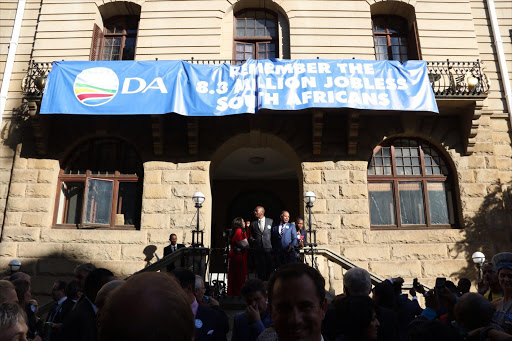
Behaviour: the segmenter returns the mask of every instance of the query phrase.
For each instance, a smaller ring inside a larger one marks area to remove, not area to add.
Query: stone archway
[[[295,152],[288,144],[278,137],[270,134],[263,134],[259,133],[243,134],[235,136],[222,145],[213,156],[210,171],[212,194],[212,223],[211,244],[212,248],[221,249],[226,246],[225,232],[234,217],[240,216],[244,219],[254,220],[252,213],[255,206],[260,205],[265,207],[267,217],[272,218],[277,223],[281,210],[289,210],[293,218],[302,212],[302,202],[300,193],[302,192],[302,173],[299,160]],[[212,267],[221,265],[212,260]]]

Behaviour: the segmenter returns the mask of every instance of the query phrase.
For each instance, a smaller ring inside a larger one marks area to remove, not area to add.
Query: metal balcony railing
[[[474,62],[455,62],[448,60],[444,61],[428,61],[427,66],[430,82],[436,98],[479,98],[486,97],[489,91],[490,82],[483,70],[482,63],[478,60]],[[42,97],[47,76],[51,69],[52,63],[31,61],[27,73],[22,83],[22,89],[25,98],[38,98]],[[202,64],[215,65],[226,63],[234,65],[238,65],[244,62],[243,60],[223,59],[192,59],[187,61],[196,64]]]
[[[434,93],[437,98],[443,98],[454,97],[459,98],[486,97],[489,91],[490,82],[483,70],[482,63],[478,60],[474,62],[454,62],[447,59],[446,61],[433,61],[427,62],[427,68],[430,80]]]

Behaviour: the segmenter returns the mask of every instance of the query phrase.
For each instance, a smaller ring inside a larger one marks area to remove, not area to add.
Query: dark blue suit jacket
[[[272,228],[272,246],[275,251],[285,250],[289,246],[290,242],[294,248],[297,244],[297,238],[296,229],[295,225],[288,223],[285,224],[284,231],[281,236],[279,232],[281,223]]]
[[[261,332],[272,325],[272,322],[268,310],[263,318],[263,319],[256,322],[250,324],[245,313],[246,312],[239,313],[234,316],[233,330],[232,335],[231,341],[255,341]]]
[[[197,312],[195,318],[195,341],[226,341],[227,337],[226,335],[228,331],[229,327],[224,325],[222,317],[220,313],[206,306],[199,304]]]

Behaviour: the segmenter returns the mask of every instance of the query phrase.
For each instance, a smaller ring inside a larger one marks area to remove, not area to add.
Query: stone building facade
[[[160,256],[171,232],[177,233],[179,242],[190,244],[197,217],[191,195],[200,190],[207,197],[200,213],[200,226],[205,230],[205,245],[220,249],[224,247],[223,233],[233,216],[249,217],[255,204],[264,203],[268,215],[276,220],[281,210],[288,209],[293,217],[306,214],[302,193],[312,190],[316,195],[312,223],[319,245],[340,254],[381,277],[403,276],[409,282],[415,277],[432,286],[436,277],[476,277],[470,254],[481,250],[489,257],[499,251],[512,250],[512,155],[510,110],[505,97],[504,79],[512,76],[512,4],[506,0],[494,1],[509,74],[502,76],[487,4],[481,0],[387,2],[355,0],[325,1],[174,1],[26,0],[11,76],[7,80],[8,52],[19,2],[0,0],[1,19],[0,64],[2,87],[8,87],[2,119],[0,158],[0,203],[1,213],[0,270],[13,258],[22,260],[23,270],[35,276],[34,293],[46,293],[56,277],[69,276],[76,264],[87,261],[110,269],[122,278],[144,267],[154,251]],[[375,23],[379,16],[399,16],[406,21],[419,58],[427,62],[433,73],[445,67],[441,80],[450,79],[452,70],[483,63],[484,69],[478,83],[489,88],[479,93],[449,87],[468,86],[464,73],[440,90],[435,88],[441,79],[431,78],[440,113],[391,112],[310,109],[296,112],[264,111],[256,115],[249,114],[220,117],[186,117],[175,114],[138,116],[39,115],[37,98],[27,88],[27,72],[51,62],[57,60],[91,60],[97,39],[109,40],[107,29],[99,39],[94,27],[106,28],[110,19],[120,16],[137,17],[135,60],[237,60],[236,44],[274,44],[276,57],[288,59],[377,59]],[[94,151],[90,141],[106,141],[135,150],[139,185],[134,203],[135,211],[131,224],[118,212],[110,227],[62,223],[60,213],[66,170],[72,170],[85,153]],[[443,162],[450,185],[446,222],[436,225],[433,216],[422,205],[423,218],[413,224],[401,224],[396,215],[404,213],[396,202],[389,216],[393,226],[372,219],[372,200],[383,190],[369,172],[374,152],[390,148],[397,141],[415,141],[433,152]],[[275,15],[276,31],[270,42],[236,37],[235,22],[250,9]],[[319,256],[318,264],[337,292],[341,291],[342,271]]]

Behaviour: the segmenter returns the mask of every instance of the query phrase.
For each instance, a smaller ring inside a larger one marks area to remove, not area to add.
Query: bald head
[[[126,282],[112,291],[103,308],[99,321],[99,336],[101,341],[131,341],[148,340],[171,341],[192,341],[194,334],[194,323],[192,311],[183,290],[174,277],[166,273],[142,273],[131,277]]]
[[[257,206],[254,211],[255,217],[259,219],[263,218],[265,215],[265,209],[261,206]]]

